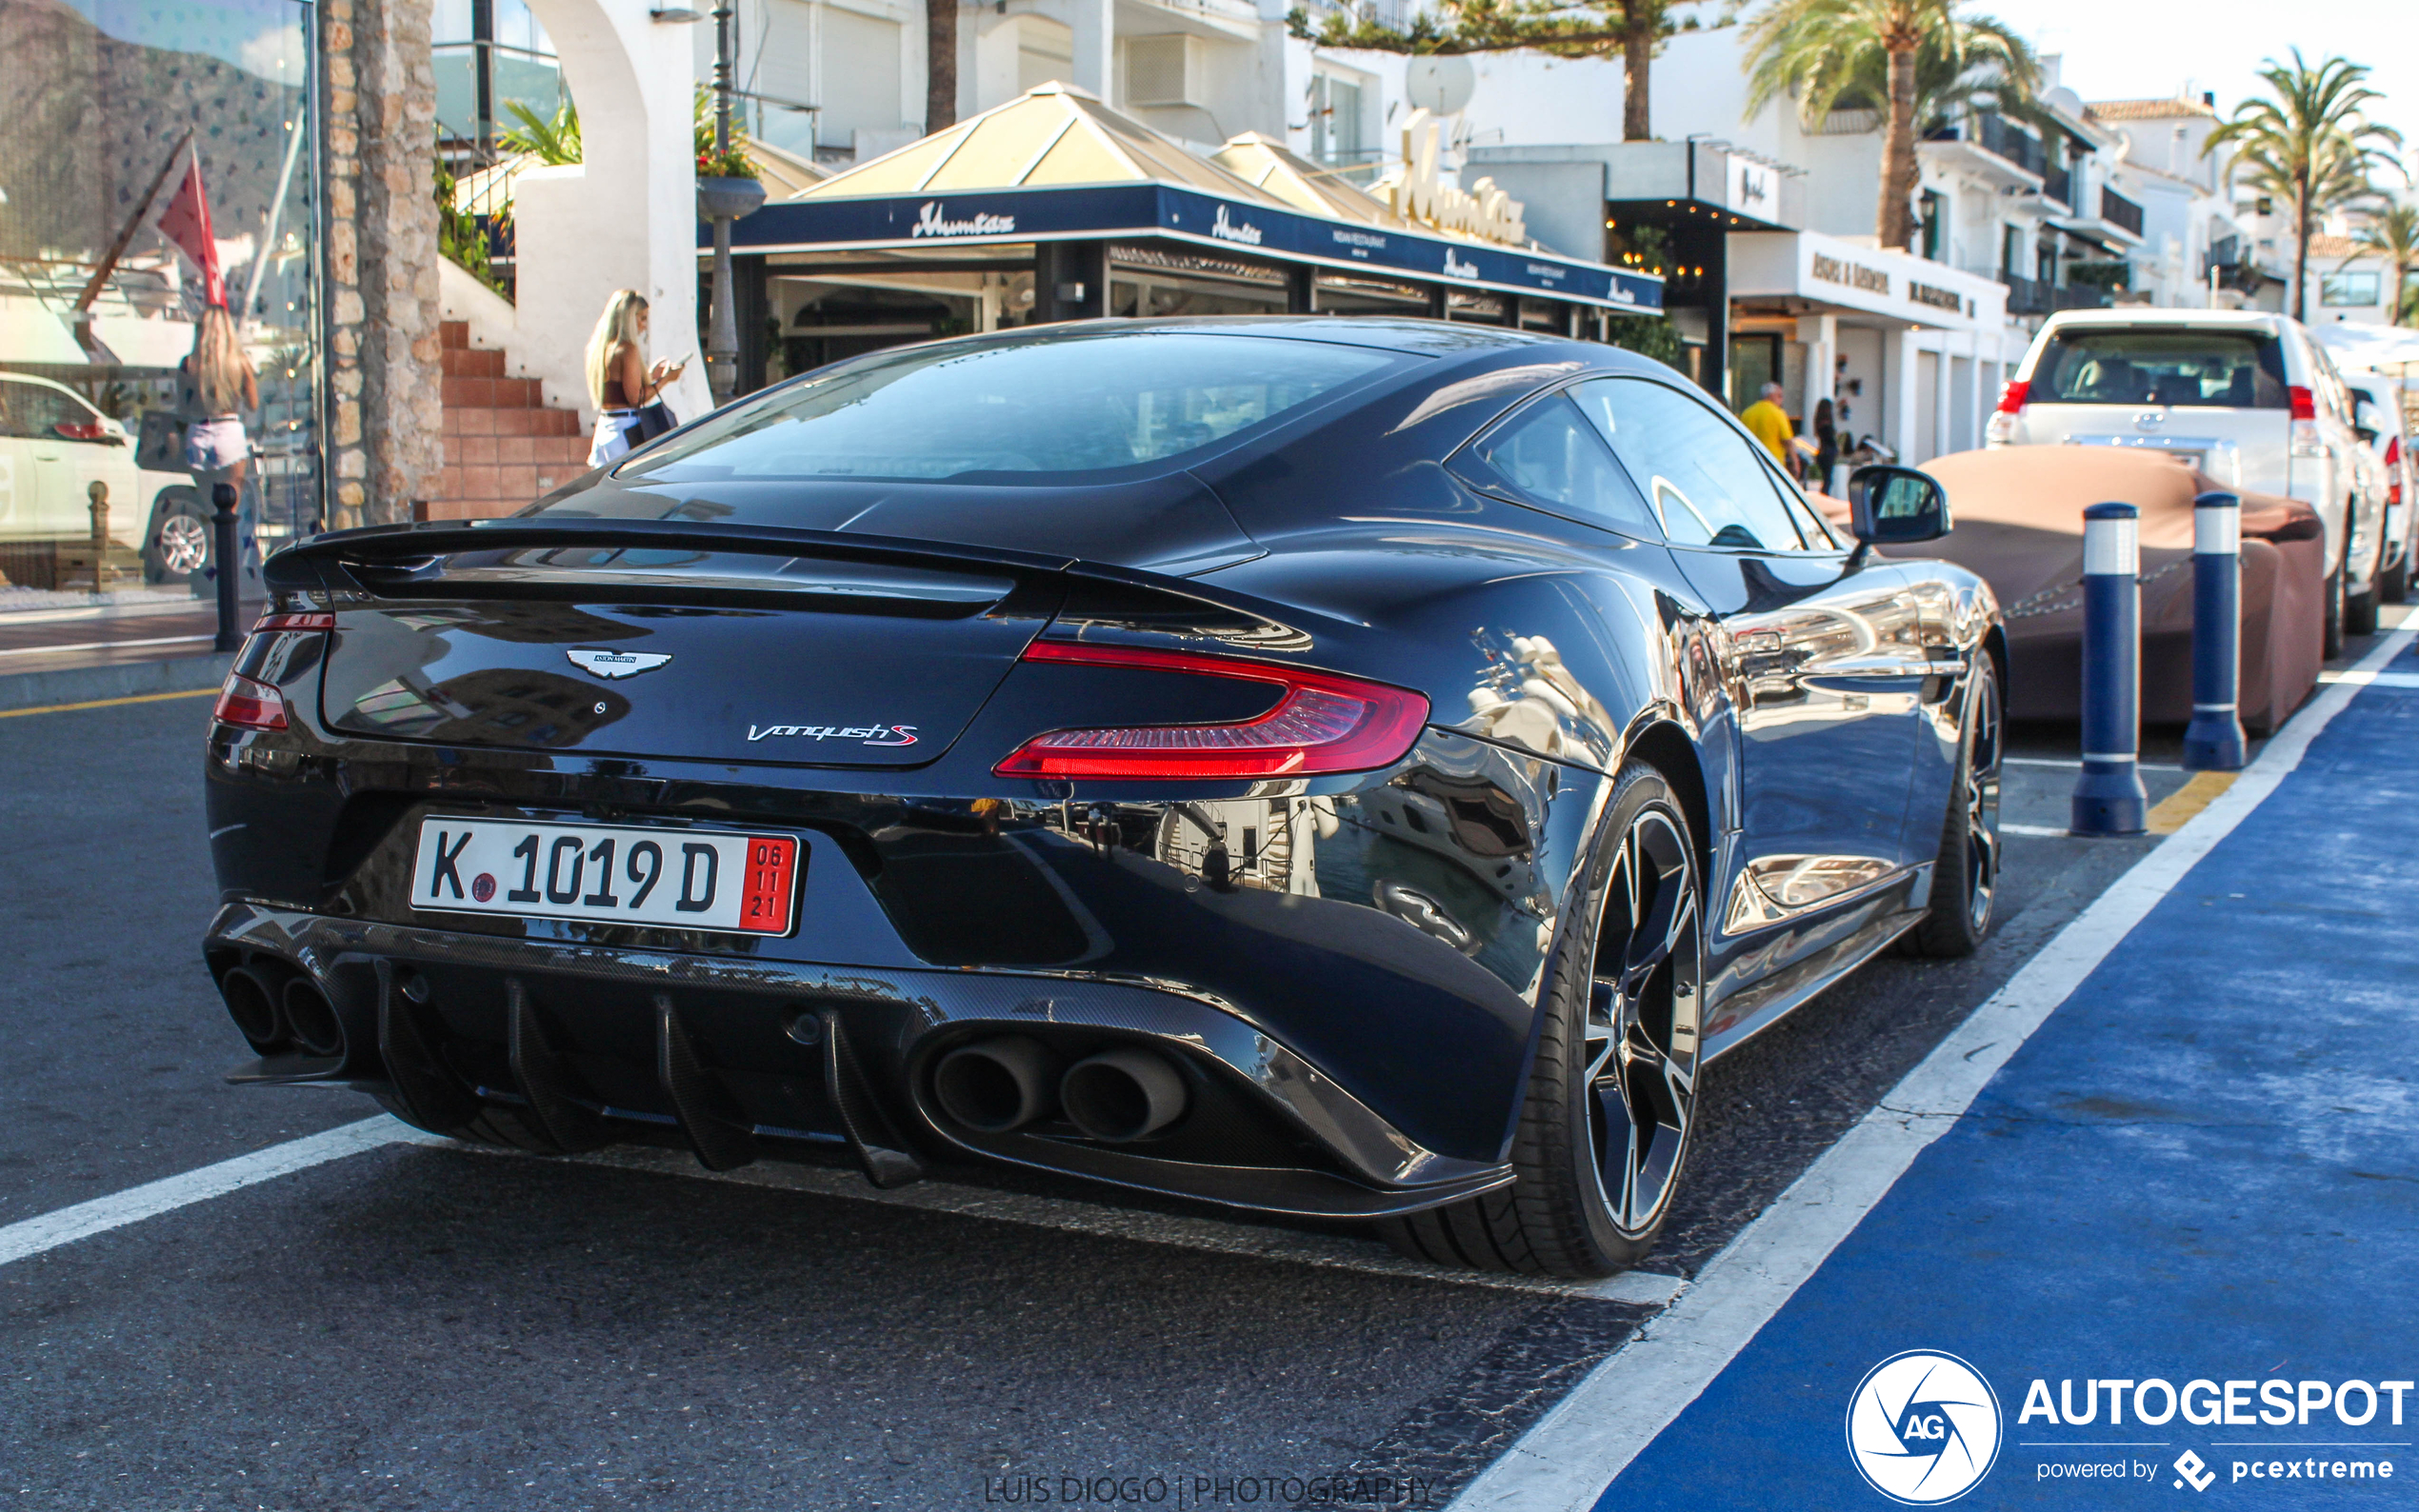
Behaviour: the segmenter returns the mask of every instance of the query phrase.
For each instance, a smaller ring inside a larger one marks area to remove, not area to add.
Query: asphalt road
[[[1035,1477],[1064,1504],[1070,1477],[1163,1478],[1168,1505],[1285,1504],[1283,1480],[1338,1474],[1415,1479],[1437,1506],[1648,1315],[1649,1305],[1408,1275],[1374,1242],[1320,1240],[1370,1265],[1303,1264],[1165,1242],[1200,1215],[1131,1220],[1132,1239],[668,1172],[392,1144],[0,1265],[0,1497],[32,1508],[971,1508],[1031,1496]],[[350,1093],[226,1087],[218,1074],[245,1053],[201,968],[196,943],[211,900],[197,770],[205,698],[0,719],[0,801],[11,863],[0,871],[0,945],[14,966],[0,1000],[0,1225],[373,1114]],[[1995,938],[1972,960],[1942,965],[1886,957],[1709,1070],[1688,1191],[1651,1269],[1684,1276],[1704,1262],[2067,919],[2151,844],[2013,836]],[[2009,766],[2006,819],[2059,828],[2072,772],[2051,765]],[[2051,762],[2072,732],[2025,731],[2020,754]],[[2185,779],[2148,772],[2154,800]]]

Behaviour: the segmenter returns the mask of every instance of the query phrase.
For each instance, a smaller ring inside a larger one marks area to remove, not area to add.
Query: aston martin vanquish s
[[[322,535],[272,559],[270,602],[216,706],[205,761],[220,905],[203,951],[253,1058],[234,1080],[349,1085],[427,1130],[551,1153],[628,1141],[681,1144],[715,1169],[763,1158],[851,1161],[883,1185],[950,1164],[998,1163],[1257,1212],[1365,1222],[1434,1262],[1573,1276],[1610,1273],[1648,1251],[1682,1176],[1705,1065],[1891,944],[1929,956],[1972,950],[1993,907],[2004,646],[1990,590],[1959,567],[1867,554],[1946,530],[1948,500],[1921,472],[1868,468],[1843,541],[1731,418],[1667,368],[1616,349],[1491,327],[1307,317],[1066,325],[894,349],[799,376],[670,434],[507,519]]]

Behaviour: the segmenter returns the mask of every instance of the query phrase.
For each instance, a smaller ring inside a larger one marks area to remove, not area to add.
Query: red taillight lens
[[[271,631],[327,631],[335,628],[335,617],[332,613],[317,612],[266,613],[253,627],[253,633]]]
[[[2289,391],[2290,406],[2290,418],[2297,421],[2311,421],[2317,419],[2312,389],[2303,387],[2289,387]]]
[[[1996,410],[2009,414],[2020,412],[2029,401],[2029,380],[2009,380],[2005,386]]]
[[[2399,436],[2388,438],[2388,445],[2384,458],[2385,466],[2390,469],[2399,467],[2399,454],[2400,450]]]
[[[82,441],[97,441],[103,439],[107,432],[99,419],[95,418],[80,422],[72,421],[58,422],[54,427],[55,432],[67,439]]]
[[[1038,641],[1028,647],[1022,660],[1137,668],[1263,683],[1283,690],[1273,708],[1252,720],[1230,724],[1062,729],[1036,736],[993,768],[996,775],[1109,780],[1230,779],[1349,772],[1389,766],[1409,749],[1427,720],[1429,701],[1418,693],[1338,675],[1178,651]]]
[[[284,698],[276,687],[241,674],[230,674],[212,710],[212,719],[218,723],[242,728],[260,730],[283,730],[289,726]]]

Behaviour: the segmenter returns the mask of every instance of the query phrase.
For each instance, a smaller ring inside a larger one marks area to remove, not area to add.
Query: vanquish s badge
[[[905,746],[916,744],[915,726],[895,725],[860,726],[840,726],[780,725],[758,726],[750,723],[748,739],[750,743],[772,737],[806,737],[820,742],[826,739],[854,741],[867,746]]]
[[[609,680],[625,678],[655,669],[667,664],[672,657],[667,653],[627,652],[605,648],[582,647],[568,650],[566,654],[573,664],[592,675]]]

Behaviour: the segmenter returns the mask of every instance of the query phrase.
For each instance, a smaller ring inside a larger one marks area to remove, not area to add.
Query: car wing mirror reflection
[[[1949,533],[1951,523],[1947,494],[1937,480],[1917,469],[1885,465],[1860,467],[1848,481],[1852,530],[1858,544],[1849,565],[1860,566],[1873,546],[1916,544],[1938,539]]]

